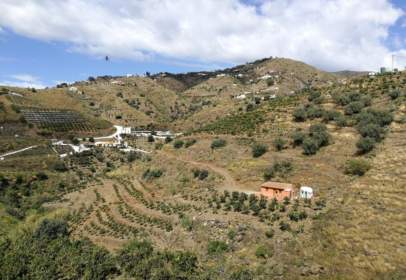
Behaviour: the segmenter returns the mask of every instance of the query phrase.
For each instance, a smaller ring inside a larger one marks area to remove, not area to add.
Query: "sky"
[[[404,68],[406,64],[406,0],[161,0],[0,0],[0,84],[42,88],[60,83],[84,80],[90,76],[135,74],[163,72],[183,72],[218,69],[267,57],[286,57],[302,61],[327,71],[351,70],[376,71],[382,66],[391,66],[391,57],[396,54],[394,66]],[[105,56],[110,58],[107,62]]]

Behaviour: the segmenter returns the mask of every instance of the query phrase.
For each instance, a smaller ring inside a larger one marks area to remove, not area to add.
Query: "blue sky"
[[[162,71],[179,72],[216,69],[269,56],[291,57],[327,70],[353,69],[358,70],[375,70],[380,66],[389,63],[392,52],[406,56],[406,19],[402,12],[406,10],[406,3],[402,0],[387,1],[383,0],[355,1],[351,7],[341,0],[298,0],[246,1],[230,0],[218,1],[212,0],[180,1],[128,1],[120,0],[103,4],[104,0],[40,1],[1,0],[0,10],[4,11],[0,16],[0,84],[41,87],[54,85],[59,82],[83,80],[90,76],[137,74]],[[406,58],[399,58],[399,65],[406,65]],[[110,61],[104,61],[105,54],[111,57]],[[91,10],[88,5],[93,5]]]

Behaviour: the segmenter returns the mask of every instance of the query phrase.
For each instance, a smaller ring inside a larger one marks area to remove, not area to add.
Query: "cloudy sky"
[[[64,81],[84,80],[89,76],[168,71],[177,72],[216,69],[270,56],[287,57],[303,61],[322,69],[332,71],[348,69],[355,70],[376,70],[383,65],[390,65],[392,53],[400,56],[394,61],[401,66],[406,65],[406,0],[114,0],[0,0],[0,84],[41,87]],[[106,55],[111,59],[107,62],[103,59]]]

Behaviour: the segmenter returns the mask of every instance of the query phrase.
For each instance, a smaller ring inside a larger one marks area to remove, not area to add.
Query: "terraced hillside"
[[[150,77],[122,77],[99,78],[74,84],[75,89],[64,87],[36,92],[22,91],[23,99],[0,96],[6,111],[11,113],[3,129],[1,150],[5,152],[38,141],[39,148],[0,161],[0,227],[7,238],[1,240],[0,246],[6,253],[0,257],[1,275],[19,275],[10,264],[18,250],[20,258],[27,259],[23,273],[41,274],[39,263],[76,275],[78,263],[72,258],[68,268],[56,258],[43,257],[51,263],[44,263],[30,253],[57,254],[61,244],[81,249],[80,257],[94,252],[88,263],[104,263],[88,274],[104,273],[102,278],[158,279],[162,276],[185,279],[403,279],[406,274],[405,237],[405,177],[406,87],[406,72],[394,73],[372,77],[362,76],[339,78],[296,62],[279,59],[267,59],[223,71],[176,75],[154,75]],[[184,134],[160,140],[149,137],[125,137],[132,147],[142,148],[143,152],[124,152],[112,147],[96,147],[85,153],[59,158],[50,150],[46,137],[38,138],[20,119],[19,107],[43,108],[48,96],[58,96],[62,100],[50,101],[49,107],[61,110],[62,103],[69,104],[69,109],[80,113],[89,119],[101,118],[115,124],[128,124],[137,127],[170,128]],[[269,180],[293,184],[295,190],[304,185],[313,187],[315,194],[313,199],[269,200],[257,194],[261,184]],[[61,235],[52,237],[47,227],[55,229]],[[49,221],[57,220],[55,228],[48,225]],[[81,243],[85,237],[90,243]]]

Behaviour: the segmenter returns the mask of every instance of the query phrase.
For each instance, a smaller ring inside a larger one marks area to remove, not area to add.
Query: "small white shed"
[[[305,186],[301,186],[300,189],[299,194],[300,198],[309,199],[311,199],[313,196],[313,189],[311,187]]]

